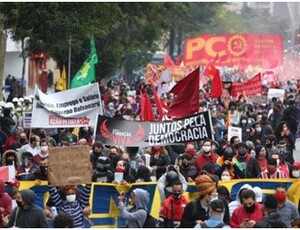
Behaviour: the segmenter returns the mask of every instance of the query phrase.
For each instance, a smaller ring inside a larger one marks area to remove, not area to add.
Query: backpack
[[[224,223],[220,223],[214,227],[211,228],[223,228],[225,225]],[[211,227],[208,227],[206,223],[202,223],[200,224],[201,228],[209,228]]]
[[[142,210],[145,210],[147,212],[147,216],[145,221],[142,227],[139,228],[156,228],[156,222],[157,222],[155,218],[151,215],[144,209]],[[138,225],[140,224],[136,221]]]

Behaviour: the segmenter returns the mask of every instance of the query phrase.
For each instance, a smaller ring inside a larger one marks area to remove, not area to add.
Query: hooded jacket
[[[283,223],[280,215],[275,212],[273,213],[271,213],[263,218],[263,219],[254,225],[254,228],[287,228],[287,226]]]
[[[236,196],[236,200],[229,203],[228,207],[229,206],[230,217],[231,216],[232,216],[234,210],[240,205],[241,205],[240,196],[241,190],[242,190],[246,188],[249,189],[253,189],[251,188],[253,187],[248,184],[244,184],[238,191]]]
[[[119,203],[118,210],[119,208],[121,218],[123,218],[126,220],[125,225],[128,228],[142,228],[146,220],[147,216],[147,206],[149,202],[150,198],[150,197],[149,193],[145,190],[139,188],[132,190],[135,195],[135,203],[133,207],[129,210],[127,210],[125,205],[121,200]]]
[[[18,155],[16,151],[10,149],[10,150],[5,151],[3,154],[2,160],[2,164],[3,166],[5,165],[9,165],[7,161],[7,156],[9,155],[13,155],[15,159],[14,165],[15,163],[15,167],[16,169],[19,165],[19,160]]]
[[[6,193],[5,192],[5,186],[4,181],[0,179],[0,207],[4,208],[4,213],[0,213],[4,216],[6,216],[10,214],[12,210],[12,198]],[[0,228],[3,228],[2,221],[0,221]]]
[[[9,218],[9,222],[8,227],[13,227],[15,223],[15,227],[22,228],[46,228],[48,227],[45,215],[43,209],[40,208],[34,205],[33,203],[35,199],[35,194],[32,190],[28,189],[24,189],[26,190],[21,190],[20,192],[23,198],[25,205],[22,207],[16,207],[12,212]]]

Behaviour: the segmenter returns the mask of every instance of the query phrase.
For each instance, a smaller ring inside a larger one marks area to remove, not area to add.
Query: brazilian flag
[[[86,85],[94,81],[95,81],[95,67],[94,65],[98,63],[98,58],[95,46],[95,43],[93,37],[90,42],[91,51],[89,55],[80,69],[73,78],[71,84],[70,88],[74,88]]]

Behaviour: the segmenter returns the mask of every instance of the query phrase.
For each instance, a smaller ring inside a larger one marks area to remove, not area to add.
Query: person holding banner
[[[58,191],[55,186],[49,185],[48,186],[50,196],[55,207],[62,212],[68,213],[72,216],[74,223],[74,227],[77,228],[83,228],[84,218],[84,210],[89,204],[89,200],[91,189],[92,184],[91,183],[87,183],[84,188],[80,195],[80,199],[76,199],[77,186],[73,185],[67,185],[63,187],[63,192],[66,198],[65,200],[61,198],[61,197]]]

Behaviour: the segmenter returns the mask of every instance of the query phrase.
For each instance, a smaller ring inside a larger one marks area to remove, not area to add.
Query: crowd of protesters
[[[227,94],[217,99],[211,99],[209,95],[210,84],[199,91],[199,112],[210,110],[212,119],[214,138],[177,145],[143,147],[106,146],[93,136],[93,127],[82,127],[77,130],[73,128],[59,128],[54,131],[41,128],[29,130],[22,127],[23,112],[28,112],[32,110],[33,97],[13,98],[12,102],[0,103],[2,114],[0,121],[1,129],[1,166],[14,165],[17,180],[47,180],[49,148],[77,145],[90,145],[90,159],[93,170],[92,182],[119,183],[123,185],[138,182],[157,182],[161,200],[161,209],[158,221],[159,227],[232,227],[236,228],[269,227],[294,227],[300,224],[298,207],[287,199],[287,188],[282,184],[278,184],[275,195],[264,196],[259,188],[246,185],[241,188],[236,199],[232,200],[226,187],[218,185],[218,181],[249,178],[276,179],[300,178],[300,162],[295,162],[294,155],[299,120],[300,100],[300,82],[289,80],[287,84],[277,83],[285,91],[284,100],[274,97],[264,104],[250,103],[244,94],[234,98]],[[0,180],[0,210],[3,226],[30,227],[47,227],[44,217],[54,218],[50,207],[55,207],[59,211],[58,226],[83,227],[83,221],[90,213],[88,201],[91,187],[88,183],[81,192],[74,184],[58,188],[49,185],[50,199],[43,211],[32,205],[35,195],[29,190],[18,191],[18,182],[6,181],[6,191],[16,203],[17,208],[12,211],[12,207],[2,208],[3,191]],[[144,84],[127,85],[124,81],[118,82],[110,81],[106,84],[99,83],[102,100],[104,116],[126,120],[140,120],[140,90],[147,92],[153,105],[153,110],[156,111],[151,86]],[[126,219],[126,227],[142,227],[147,217],[140,209],[146,209],[149,193],[143,190],[137,190],[133,192],[130,204],[135,207],[128,212],[125,208],[126,204],[124,194],[120,194],[119,209],[122,217]],[[187,188],[187,183],[194,183],[199,194],[198,198],[190,202],[183,195]],[[242,137],[234,136],[228,139],[228,126],[241,127]],[[161,100],[169,107],[175,96],[169,93],[161,94]],[[115,172],[123,173],[122,181],[116,181]],[[36,215],[32,222],[26,222],[26,215]],[[268,89],[267,84],[262,95],[267,95]],[[15,218],[21,215],[25,218]],[[230,92],[230,88],[224,91]]]

